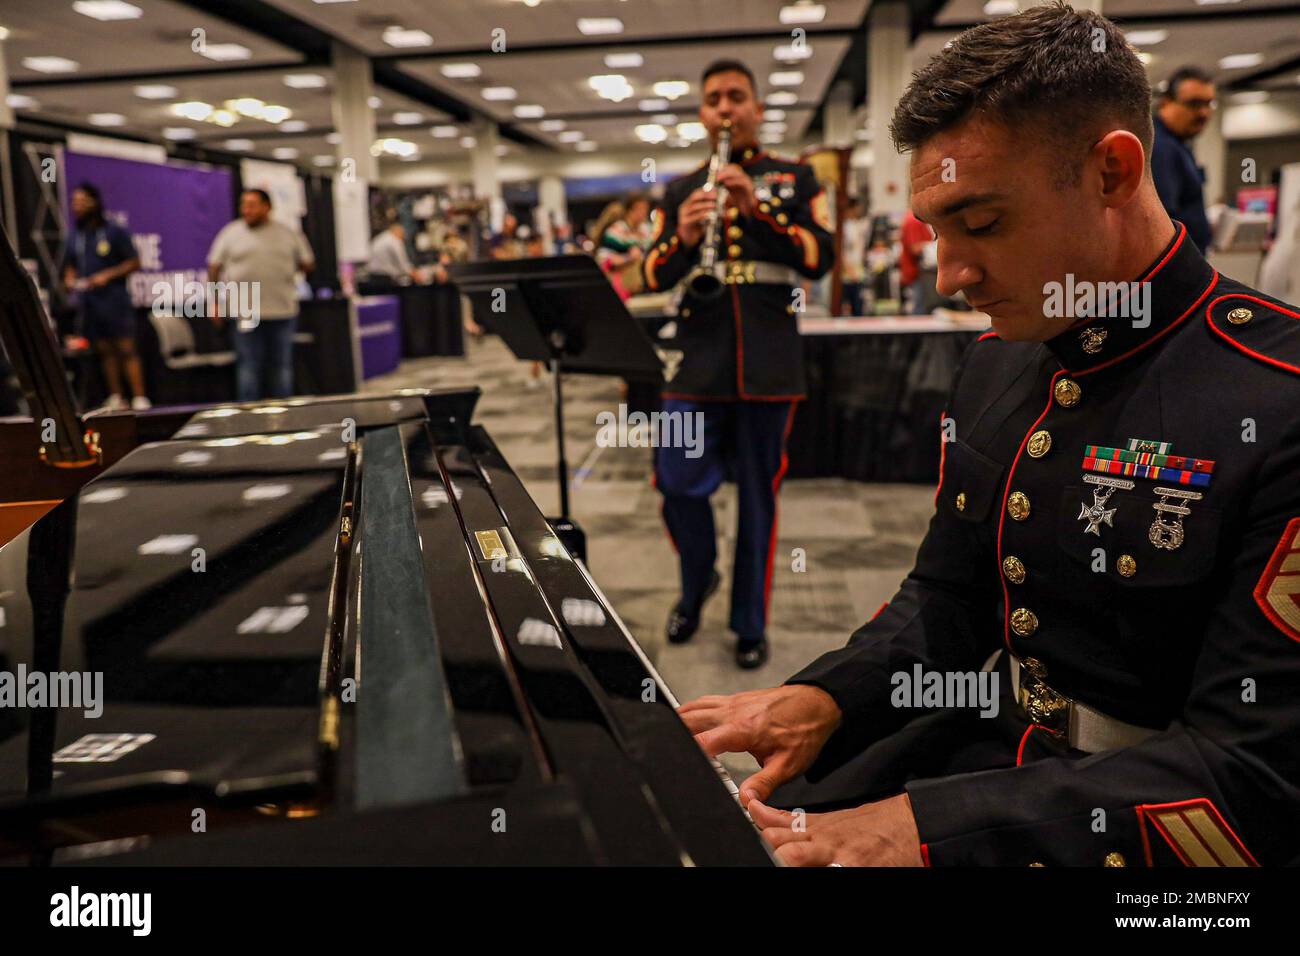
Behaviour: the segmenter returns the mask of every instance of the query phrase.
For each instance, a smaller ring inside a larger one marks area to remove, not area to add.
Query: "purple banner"
[[[142,267],[127,280],[135,306],[150,306],[153,286],[158,280],[171,284],[177,272],[187,280],[206,281],[206,257],[215,235],[233,216],[233,178],[231,168],[153,163],[68,152],[64,156],[64,172],[69,202],[75,187],[87,181],[100,189],[107,218],[131,232]],[[69,208],[67,221],[73,222]]]
[[[400,301],[397,295],[359,297],[356,302],[362,360],[362,378],[367,378],[397,370],[401,358],[401,322]]]

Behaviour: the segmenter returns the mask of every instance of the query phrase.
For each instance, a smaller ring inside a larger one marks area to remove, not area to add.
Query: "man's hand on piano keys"
[[[754,799],[765,800],[781,784],[799,775],[811,765],[824,744],[838,726],[841,718],[839,707],[827,692],[809,685],[789,685],[725,696],[704,696],[681,706],[677,712],[710,758],[722,753],[750,753],[762,768],[746,780],[741,789],[742,805]]]
[[[758,801],[749,802],[748,812],[781,862],[790,866],[923,866],[919,836],[908,796],[902,794],[848,810],[814,814],[798,814],[771,808]]]

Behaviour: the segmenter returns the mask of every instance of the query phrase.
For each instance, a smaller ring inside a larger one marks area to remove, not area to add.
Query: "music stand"
[[[518,359],[545,361],[553,373],[558,476],[560,487],[561,522],[571,527],[567,467],[564,446],[562,371],[614,375],[635,380],[663,381],[665,361],[671,361],[653,342],[629,312],[593,258],[582,254],[509,260],[490,260],[448,265],[449,276],[473,302],[475,320],[502,339]]]

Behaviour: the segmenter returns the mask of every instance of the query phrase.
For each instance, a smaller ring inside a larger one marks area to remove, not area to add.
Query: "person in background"
[[[630,274],[624,271],[640,263],[644,257],[646,246],[650,239],[649,225],[650,201],[646,196],[634,194],[624,201],[609,204],[598,219],[592,232],[596,240],[595,258],[624,302],[639,289],[639,282],[629,282]]]
[[[872,248],[867,252],[866,265],[868,276],[869,304],[870,314],[879,314],[881,301],[895,298],[892,286],[892,269],[896,260],[895,254],[884,236],[878,235],[873,242]]]
[[[367,270],[372,276],[385,276],[399,281],[405,278],[413,282],[421,282],[421,275],[412,263],[407,252],[405,240],[405,229],[401,222],[394,220],[382,231],[372,239]]]
[[[904,215],[900,231],[900,251],[899,255],[900,285],[911,291],[910,315],[929,315],[938,299],[937,284],[937,263],[931,261],[934,257],[927,254],[927,250],[933,248],[934,234],[930,227],[918,219],[910,209]]]
[[[502,231],[490,240],[491,258],[501,260],[517,259],[524,257],[526,253],[524,237],[520,235],[521,228],[516,217],[511,212],[504,215]]]
[[[105,219],[100,193],[94,185],[85,182],[72,192],[72,210],[77,223],[63,258],[63,278],[68,291],[76,293],[83,320],[83,331],[99,356],[106,386],[109,392],[106,407],[113,409],[124,409],[123,376],[132,391],[131,407],[137,411],[152,407],[145,393],[142,370],[135,344],[134,312],[126,284],[126,276],[140,268],[140,261],[128,231]]]
[[[865,315],[865,308],[867,243],[870,230],[870,221],[865,215],[865,210],[862,201],[855,197],[849,201],[846,219],[843,224],[841,245],[842,313],[854,316]]]
[[[239,315],[235,333],[237,399],[241,401],[287,397],[293,393],[293,340],[298,311],[295,272],[311,272],[314,267],[313,253],[304,235],[270,218],[272,204],[269,194],[260,189],[249,189],[241,194],[240,217],[219,230],[208,255],[210,282],[219,280],[257,284],[259,309],[252,315]],[[211,317],[219,327],[224,318],[214,305]]]
[[[466,227],[462,225],[447,230],[442,242],[439,253],[439,260],[442,266],[470,261],[470,247],[466,235]]]
[[[1203,253],[1209,249],[1212,233],[1205,207],[1203,188],[1205,178],[1203,169],[1198,165],[1189,143],[1206,127],[1214,112],[1216,91],[1210,75],[1199,67],[1185,66],[1175,71],[1167,81],[1154,117],[1155,138],[1152,151],[1151,164],[1155,185],[1163,206],[1171,218],[1187,226],[1189,237]]]
[[[459,225],[447,230],[442,241],[439,253],[439,263],[445,276],[447,265],[466,262],[470,260],[471,251],[467,236],[468,226]],[[484,337],[485,329],[473,319],[471,303],[466,295],[461,294],[462,326],[466,333],[476,339]]]
[[[710,498],[727,478],[736,482],[736,530],[729,625],[736,637],[735,662],[743,669],[761,668],[770,657],[766,631],[777,550],[777,503],[787,465],[786,445],[797,402],[805,396],[806,378],[793,290],[826,275],[834,259],[828,199],[810,166],[768,154],[757,140],[764,109],[751,68],[736,59],[712,62],[701,75],[699,117],[715,150],[724,122],[730,127],[730,162],[717,171],[716,184],[727,189],[726,208],[719,210],[715,191],[703,189],[709,177],[708,163],[667,184],[653,240],[642,264],[646,289],[664,293],[685,282],[672,337],[661,341],[684,354],[677,375],[662,390],[663,411],[686,422],[688,415],[703,429],[694,451],[678,441],[659,444],[654,455],[654,485],[663,498],[663,518],[679,557],[681,596],[670,613],[665,635],[671,644],[685,644],[698,630],[705,601],[720,585],[715,517]],[[692,293],[688,277],[700,261],[708,225],[715,215],[725,289],[715,297]]]

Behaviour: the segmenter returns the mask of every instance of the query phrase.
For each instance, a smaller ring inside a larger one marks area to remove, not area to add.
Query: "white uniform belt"
[[[1161,732],[1156,729],[1130,724],[1101,712],[1081,702],[1067,697],[1051,689],[1033,671],[1042,669],[1031,658],[1024,662],[1012,655],[1010,659],[1010,672],[1014,697],[1033,723],[1064,738],[1072,748],[1091,754],[1135,745]]]
[[[773,284],[793,287],[801,284],[802,278],[794,268],[781,264],[759,260],[729,260],[719,264],[723,280],[729,284]]]

